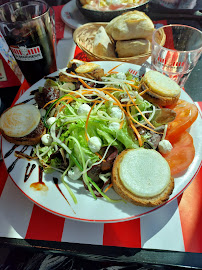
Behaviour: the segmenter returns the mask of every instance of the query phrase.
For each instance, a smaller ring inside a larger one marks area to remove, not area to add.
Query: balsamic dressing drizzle
[[[34,152],[33,148],[31,149],[30,154],[30,155],[25,154],[24,152],[27,150],[28,146],[25,145],[21,150],[22,151],[15,151],[15,156],[17,157],[13,162],[8,168],[8,173],[10,173],[14,168],[18,160],[22,158],[26,158],[28,160],[34,159],[34,157],[32,157],[33,152]],[[43,167],[39,165],[38,168],[38,182],[35,182],[30,185],[31,188],[38,191],[46,191],[49,189],[43,181],[43,171],[44,171]],[[31,169],[30,167],[31,163],[29,162],[27,163],[24,179],[24,183],[26,183],[29,178],[36,167],[36,164],[32,164]],[[69,202],[65,196],[60,188],[58,183],[58,179],[55,177],[53,177],[53,180],[55,185],[60,193],[69,205],[73,212],[76,214],[76,213],[71,206]],[[13,153],[13,151],[20,145],[15,145],[5,154],[4,158],[6,158]]]
[[[34,152],[34,149],[32,148],[30,152],[30,155],[31,157]]]
[[[43,172],[44,170],[42,166],[39,166],[39,183],[43,183]]]
[[[30,93],[30,95],[35,95],[35,93],[39,92],[39,89],[35,89],[34,91],[33,89]]]
[[[22,103],[24,104],[27,103],[35,98],[33,97],[31,98],[30,98],[26,100],[25,99]]]
[[[30,186],[31,188],[37,191],[48,191],[48,187],[46,185],[43,181],[43,168],[42,166],[38,166],[39,172],[38,170],[39,181],[37,182],[32,183]]]
[[[17,144],[13,145],[13,146],[4,156],[4,160],[6,158],[13,153],[13,151],[20,145],[15,145]]]
[[[11,165],[9,166],[7,171],[8,171],[9,174],[14,168],[17,162],[22,156],[18,155],[20,156],[17,156],[17,157]],[[15,151],[18,152],[20,154],[21,152],[21,154],[25,152],[27,150],[28,146],[25,145],[25,147],[24,145],[21,151]]]
[[[34,165],[33,163],[32,165],[29,172],[28,171],[31,164],[29,163],[28,162],[25,173],[24,182],[26,182],[29,178],[31,175],[31,174],[36,167],[35,163]]]
[[[63,193],[58,184],[58,179],[55,177],[53,177],[53,179],[54,183],[58,190],[67,202],[71,208],[74,213],[76,214],[72,207],[71,206],[69,202]]]
[[[55,81],[60,77],[58,76],[53,76],[55,77],[48,76],[44,76],[44,79],[50,79],[54,81]]]

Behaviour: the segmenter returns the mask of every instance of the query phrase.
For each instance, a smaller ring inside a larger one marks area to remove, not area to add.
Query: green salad
[[[159,113],[162,113],[162,109],[158,108],[143,98],[138,92],[140,82],[139,78],[135,78],[128,72],[124,73],[113,70],[103,75],[99,81],[94,78],[86,77],[71,70],[61,71],[59,77],[47,79],[44,86],[39,89],[39,97],[52,93],[52,99],[41,106],[41,110],[44,114],[43,121],[46,128],[46,134],[42,136],[41,143],[35,146],[35,154],[38,158],[46,173],[50,173],[55,170],[61,172],[61,180],[68,190],[75,203],[78,201],[69,186],[70,181],[83,181],[84,188],[90,192],[94,198],[103,197],[109,201],[114,202],[107,194],[106,190],[111,186],[111,173],[113,162],[118,154],[127,149],[142,147],[155,149],[157,147],[154,142],[155,136],[159,141],[163,138],[166,127],[166,123],[158,123]]]

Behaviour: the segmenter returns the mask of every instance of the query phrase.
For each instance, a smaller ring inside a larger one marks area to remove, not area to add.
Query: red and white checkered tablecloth
[[[45,240],[99,245],[129,247],[133,248],[137,247],[177,251],[196,252],[202,253],[202,217],[201,213],[202,205],[202,168],[195,178],[182,195],[168,204],[152,213],[135,220],[117,223],[91,223],[72,220],[57,216],[44,210],[36,205],[26,197],[21,192],[12,181],[8,174],[3,161],[0,161],[0,237],[26,239]],[[56,14],[56,23],[58,47],[58,53],[57,58],[59,67],[65,67],[66,63],[74,57],[80,58],[83,57],[82,53],[74,44],[72,38],[72,30],[65,26],[60,18],[60,14],[62,6],[54,7]],[[28,87],[26,80],[22,85],[16,97],[17,100]],[[200,112],[201,117],[202,102],[196,102]]]

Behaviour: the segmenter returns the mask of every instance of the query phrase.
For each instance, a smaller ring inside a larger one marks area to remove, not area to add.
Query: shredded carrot
[[[57,108],[61,102],[62,101],[67,100],[69,101],[65,103],[68,104],[69,103],[74,100],[72,99],[74,98],[69,97],[65,97],[61,99],[56,103],[55,108]]]
[[[66,107],[64,104],[59,110],[60,113],[62,109]]]
[[[111,74],[118,74],[120,72],[113,71],[111,72],[109,73]]]
[[[74,99],[71,99],[67,101],[66,104],[68,104]],[[64,105],[58,110],[60,111],[66,106]]]
[[[119,130],[120,129],[122,129],[124,123],[124,119],[123,119],[120,124]]]
[[[136,86],[133,84],[127,82],[125,83],[133,87],[138,89],[139,87],[140,86]]]
[[[107,187],[104,191],[105,194],[113,185],[112,182],[111,184],[107,186]]]
[[[43,106],[43,109],[49,105],[50,104],[56,101],[58,99],[53,99],[55,100],[52,100],[47,103]]]
[[[85,81],[80,78],[77,79],[82,83],[82,85],[89,89],[92,89]],[[72,75],[75,75],[75,73],[71,72]]]
[[[68,100],[67,104],[74,100],[74,99],[69,96],[68,96],[61,98],[58,102],[58,104],[57,102],[55,107],[57,107],[60,103],[61,101]],[[76,91],[70,94],[76,98],[79,98],[81,96],[79,95],[78,95]],[[86,90],[85,93],[81,93],[83,94],[90,93],[93,91]]]
[[[103,91],[104,93],[109,95],[111,98],[115,100],[117,104],[124,113],[125,114],[126,113],[122,106],[122,105],[119,100],[110,93],[106,92],[108,91]]]
[[[140,95],[141,96],[147,92],[148,90],[149,92],[149,88],[146,89],[138,94]]]
[[[103,157],[98,153],[98,152],[94,153],[100,158],[100,161]],[[105,161],[107,160],[103,159],[103,162],[107,162]]]
[[[82,86],[84,86],[89,89],[93,89],[91,87],[80,78],[77,79],[84,85]]]
[[[162,134],[152,129],[151,128],[144,125],[140,123],[132,117],[132,116],[129,110],[129,106],[125,107],[127,108],[127,113],[129,117],[132,121],[145,128],[146,129],[147,129],[155,133],[160,134]]]
[[[138,131],[134,125],[133,124],[131,120],[129,118],[130,125],[133,130],[135,133],[138,139],[139,144],[140,148],[143,144],[141,137]]]
[[[145,116],[141,111],[137,105],[135,103],[127,89],[124,90],[127,92],[127,93],[130,99],[135,107],[141,115],[150,126],[154,129],[155,129],[155,128]]]
[[[82,93],[83,95],[92,93],[94,89],[90,90],[92,89],[86,90],[87,89],[82,89]]]
[[[103,87],[105,88],[101,88],[97,89],[99,88],[96,89],[103,91],[108,90],[118,91],[123,92],[125,91],[122,89],[117,88],[113,87]]]
[[[126,113],[126,112],[123,107],[122,105],[117,98],[114,97],[111,93],[107,93],[109,96],[115,100],[119,107],[122,111],[125,115]],[[121,122],[119,129],[121,129],[123,125],[124,121],[124,118]],[[105,90],[104,93],[106,93]]]
[[[106,74],[109,74],[113,72],[111,71],[113,71],[118,67],[121,65],[122,65],[122,63],[109,70]]]
[[[89,140],[87,132],[88,123],[90,116],[90,115],[92,111],[92,110],[96,104],[97,103],[95,100],[95,102],[91,108],[87,116],[86,122],[85,125],[85,135],[87,142]]]
[[[123,108],[124,107],[130,106],[129,107],[135,106],[131,103],[129,104],[122,104]]]

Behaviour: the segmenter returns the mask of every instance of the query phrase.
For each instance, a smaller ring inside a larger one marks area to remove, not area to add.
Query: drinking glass
[[[202,33],[201,31],[190,26],[174,24],[161,27],[155,30],[153,34],[152,43],[151,68],[164,74],[168,76],[175,81],[182,87],[183,87],[191,72],[195,66],[202,52]],[[165,41],[164,45],[159,44],[158,36],[162,33],[163,30]]]
[[[0,30],[4,36],[18,64],[28,83],[33,84],[45,76],[57,70],[55,54],[55,38],[54,17],[54,13],[47,3],[41,0],[21,0],[19,1],[14,1],[6,3],[0,6]]]

